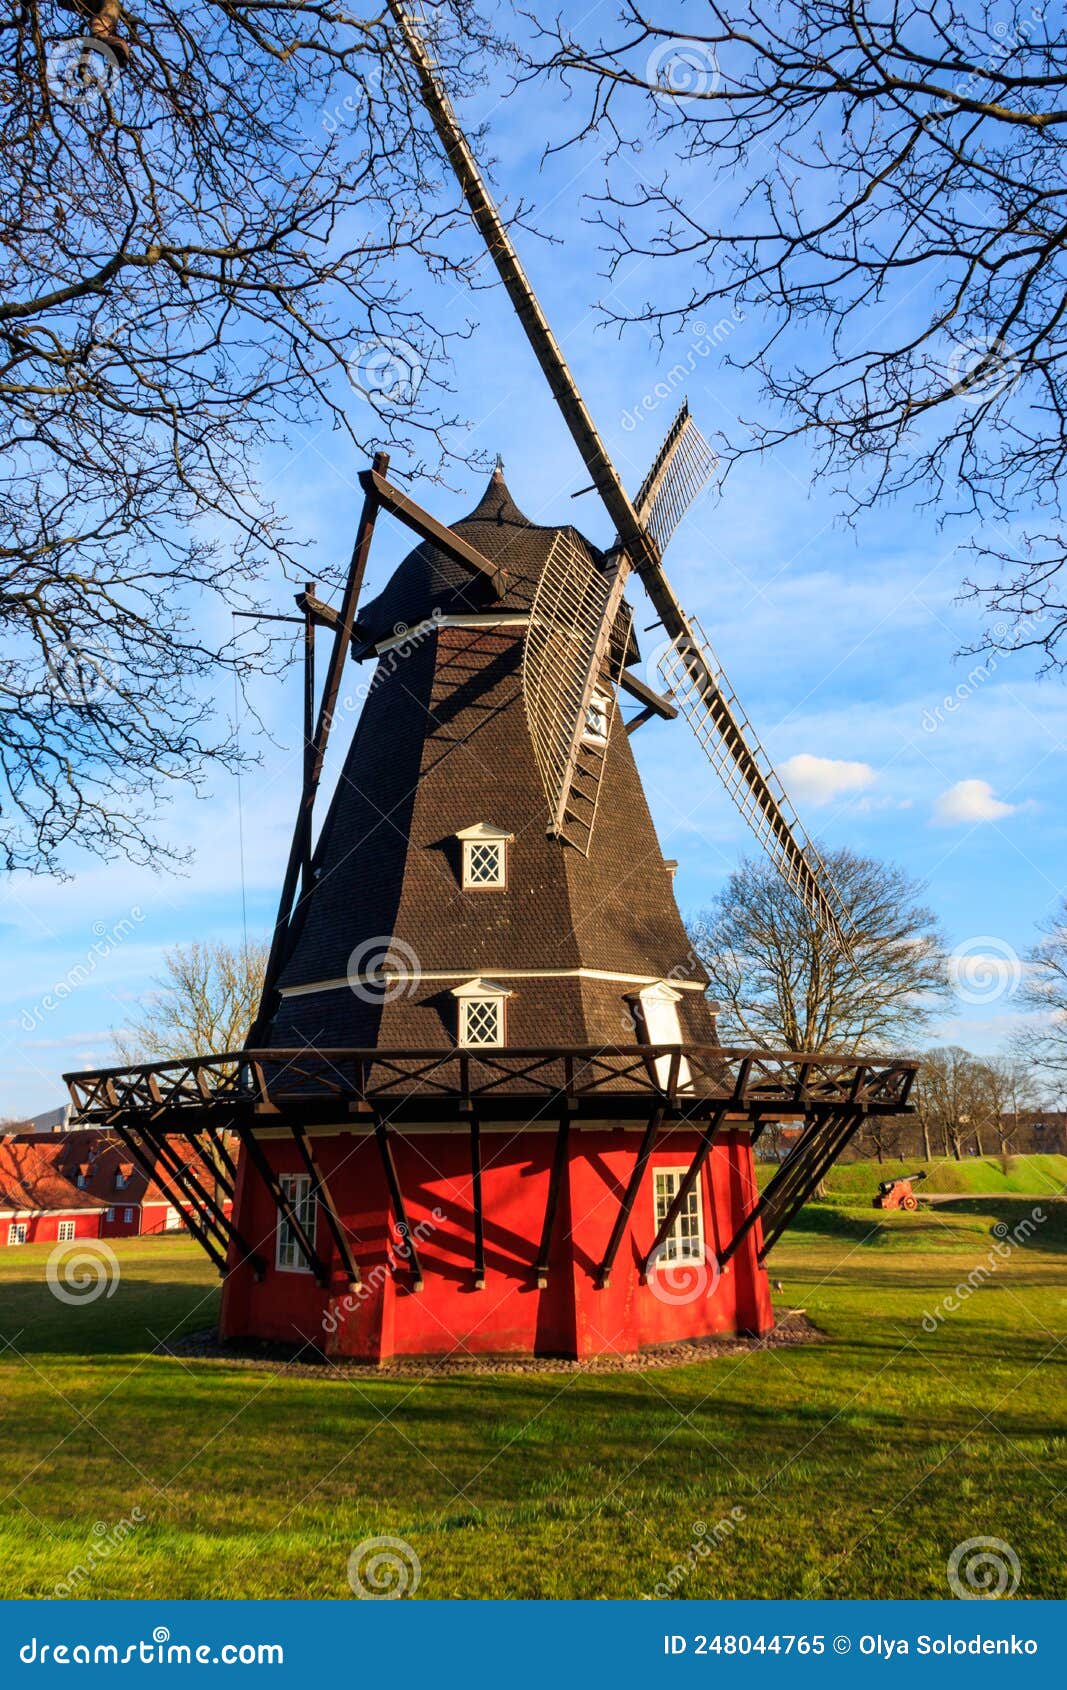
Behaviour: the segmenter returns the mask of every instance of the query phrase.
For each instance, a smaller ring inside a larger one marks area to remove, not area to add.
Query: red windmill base
[[[380,1363],[400,1356],[541,1355],[583,1358],[727,1332],[765,1333],[773,1323],[767,1277],[756,1256],[763,1238],[754,1228],[723,1269],[717,1259],[753,1207],[752,1153],[745,1133],[730,1132],[712,1148],[675,1236],[646,1275],[643,1268],[666,1204],[700,1149],[700,1136],[689,1129],[665,1132],[647,1161],[609,1271],[601,1271],[634,1166],[642,1132],[591,1126],[572,1127],[559,1153],[559,1131],[485,1130],[481,1135],[481,1232],[467,1135],[428,1133],[403,1138],[394,1145],[394,1166],[406,1217],[399,1223],[374,1135],[337,1134],[315,1139],[315,1157],[352,1240],[350,1265],[323,1250],[326,1284],[317,1284],[285,1227],[274,1266],[258,1284],[253,1266],[245,1263],[226,1278],[221,1336],[310,1343],[333,1355]],[[245,1167],[237,1201],[244,1230],[253,1238],[270,1238],[277,1226],[271,1194]],[[293,1184],[308,1179],[297,1147],[291,1142],[279,1144],[271,1162]]]

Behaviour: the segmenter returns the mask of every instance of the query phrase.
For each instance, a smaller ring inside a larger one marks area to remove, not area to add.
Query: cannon
[[[879,1183],[878,1193],[873,1200],[873,1206],[880,1209],[894,1209],[901,1208],[908,1211],[917,1210],[918,1201],[912,1189],[914,1184],[926,1180],[927,1174],[923,1169],[913,1174],[897,1176]]]

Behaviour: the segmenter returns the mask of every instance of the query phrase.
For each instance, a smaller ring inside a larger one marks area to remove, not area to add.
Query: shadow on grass
[[[19,1262],[24,1271],[17,1278],[7,1271],[0,1279],[0,1360],[5,1346],[17,1354],[98,1357],[153,1351],[158,1340],[198,1327],[210,1326],[218,1318],[219,1286],[213,1277],[190,1270],[193,1264],[140,1261],[128,1251],[117,1256],[119,1271],[96,1277],[88,1272],[80,1284],[76,1280],[51,1286],[46,1276],[47,1252],[42,1250],[39,1260]]]

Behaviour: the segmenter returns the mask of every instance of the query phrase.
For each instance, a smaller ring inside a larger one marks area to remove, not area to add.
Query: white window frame
[[[310,1176],[306,1174],[282,1174],[279,1181],[311,1244],[315,1246],[317,1215],[317,1198],[312,1188]],[[275,1265],[278,1271],[309,1273],[313,1270],[305,1259],[301,1247],[284,1216],[279,1212],[277,1219]]]
[[[607,746],[610,734],[612,700],[610,695],[598,687],[594,691],[587,710],[582,736],[584,742]]]
[[[26,1245],[28,1230],[28,1222],[11,1222],[8,1229],[8,1246]]]
[[[123,1214],[123,1220],[124,1224],[131,1224],[134,1218],[134,1211],[132,1207],[124,1207]]]
[[[702,1178],[699,1173],[688,1196],[686,1206],[677,1216],[670,1232],[664,1240],[658,1258],[662,1265],[686,1262],[703,1262],[705,1257]],[[688,1171],[686,1167],[653,1167],[653,1203],[656,1236]]]
[[[115,1175],[115,1189],[120,1190],[127,1189],[129,1182],[129,1177],[120,1168]]]
[[[464,1048],[485,1049],[502,1048],[506,1042],[505,1013],[505,999],[501,996],[487,996],[483,998],[467,998],[460,1001],[459,1042]],[[495,1036],[482,1036],[482,1023],[490,1014],[495,1022]]]
[[[105,1212],[105,1219],[109,1224],[115,1221],[115,1210],[114,1206],[108,1206]]]
[[[507,1043],[507,1000],[511,993],[508,988],[490,980],[473,979],[453,989],[452,994],[457,999],[457,1043],[460,1048],[475,1050],[501,1049]],[[471,1037],[471,1023],[474,1018],[480,1019],[486,1007],[491,1005],[494,1010],[498,1037],[491,1040]]]
[[[514,835],[489,823],[483,822],[459,831],[456,836],[462,846],[461,886],[464,891],[479,892],[501,892],[508,888],[508,846]],[[481,857],[487,853],[496,855],[497,871],[493,877],[487,879],[478,864]]]

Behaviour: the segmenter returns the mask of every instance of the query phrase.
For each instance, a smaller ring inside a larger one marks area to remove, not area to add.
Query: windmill
[[[689,943],[628,736],[647,715],[687,715],[710,762],[815,919],[847,948],[847,917],[696,621],[679,608],[661,562],[677,523],[713,470],[713,455],[684,405],[632,501],[604,448],[492,206],[413,20],[393,11],[447,151],[616,531],[605,552],[572,526],[530,521],[497,468],[473,510],[446,524],[390,480],[384,452],[359,477],[364,498],[343,596],[334,610],[308,584],[296,601],[304,637],[303,783],[260,1010],[242,1050],[67,1075],[77,1124],[113,1131],[135,1161],[165,1162],[175,1203],[224,1279],[222,1337],[303,1343],[317,1333],[330,1352],[372,1362],[451,1351],[578,1356],[730,1332],[766,1333],[774,1322],[764,1257],[867,1115],[907,1113],[915,1063],[722,1046],[704,972]],[[313,812],[349,653],[375,663],[329,804],[313,840]],[[626,580],[638,573],[669,636],[661,668],[676,704],[635,675]],[[418,539],[370,602],[360,602],[376,522],[384,513]],[[803,1123],[797,1140],[767,1186],[757,1184],[753,1152],[769,1120]],[[170,1141],[216,1152],[224,1204],[194,1184]],[[333,641],[319,690],[315,684],[316,631]],[[638,716],[624,723],[615,690],[638,698]]]
[[[683,514],[712,471],[714,458],[684,404],[635,499],[629,497],[520,261],[442,83],[415,11],[396,0],[387,3],[418,81],[420,94],[478,229],[616,533],[609,574],[597,580],[579,553],[563,541],[547,565],[532,617],[524,673],[530,727],[556,835],[587,851],[595,818],[599,768],[582,748],[584,722],[605,663],[628,574],[637,573],[668,637],[659,670],[706,757],[761,846],[835,946],[851,958],[852,923],[840,895],[790,801],[699,622],[682,608],[663,569],[663,551]]]

